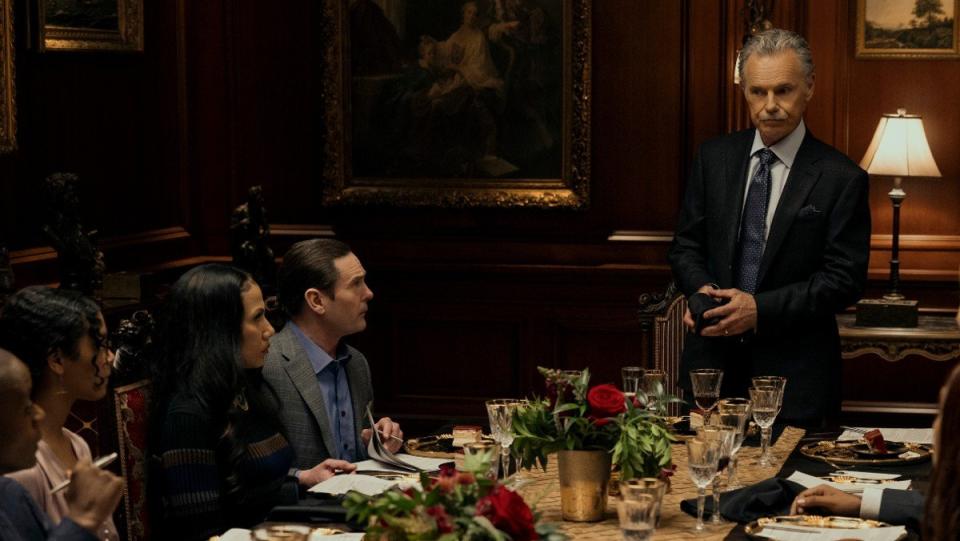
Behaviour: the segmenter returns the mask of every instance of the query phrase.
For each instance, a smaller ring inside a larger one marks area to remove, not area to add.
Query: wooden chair
[[[666,376],[665,386],[667,391],[683,399],[683,393],[678,384],[680,361],[686,330],[683,324],[683,316],[687,306],[686,299],[678,290],[675,283],[671,281],[665,292],[654,294],[642,294],[639,299],[638,317],[644,338],[645,350],[645,367],[665,370]],[[680,415],[681,404],[671,404],[668,409],[670,415]]]
[[[149,380],[143,380],[116,388],[114,393],[120,465],[125,487],[122,512],[118,525],[126,529],[126,540],[131,541],[145,541],[149,539],[149,527],[146,482],[148,468],[146,449],[148,429],[147,417],[150,393]]]

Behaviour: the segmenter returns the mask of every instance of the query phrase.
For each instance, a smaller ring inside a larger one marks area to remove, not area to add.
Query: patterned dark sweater
[[[225,421],[218,421],[194,398],[177,396],[172,399],[162,419],[161,439],[153,455],[160,458],[159,479],[151,479],[151,483],[160,482],[158,494],[161,498],[162,516],[151,520],[156,530],[153,538],[187,540],[204,540],[234,527],[248,528],[263,521],[271,507],[296,503],[296,483],[286,476],[293,462],[293,449],[267,418],[260,417],[251,409],[236,434],[238,440],[245,443],[245,452],[233,472],[220,439],[225,430]],[[228,493],[228,476],[235,476],[241,487],[233,493]]]

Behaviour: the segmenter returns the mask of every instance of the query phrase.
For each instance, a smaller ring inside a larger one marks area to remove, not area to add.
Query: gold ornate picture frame
[[[143,0],[88,0],[81,2],[74,0],[38,0],[39,51],[143,51]]]
[[[16,149],[15,92],[14,37],[13,14],[13,0],[0,0],[0,153],[10,152]]]
[[[960,28],[957,21],[957,15],[960,11],[960,0],[937,0],[921,2],[914,0],[857,0],[856,16],[856,58],[865,59],[875,58],[880,59],[900,58],[905,59],[960,59]]]
[[[409,0],[405,2],[325,0],[323,11],[324,74],[321,98],[324,104],[324,203],[333,204],[420,207],[471,207],[586,208],[589,203],[591,160],[591,0]]]

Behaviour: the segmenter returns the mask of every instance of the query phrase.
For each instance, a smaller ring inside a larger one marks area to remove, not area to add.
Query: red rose
[[[534,525],[533,514],[521,496],[501,486],[495,486],[489,494],[477,502],[476,514],[487,517],[495,527],[509,535],[513,541],[532,541],[538,538]]]
[[[451,533],[453,532],[453,526],[449,516],[442,505],[436,505],[426,509],[426,513],[435,519],[437,526],[438,532],[442,534]]]
[[[468,485],[472,484],[476,482],[476,478],[472,473],[468,472],[460,472],[457,478],[459,485]]]
[[[625,395],[612,384],[598,385],[590,389],[587,394],[587,400],[589,404],[591,416],[599,418],[611,417],[617,415],[626,411]]]

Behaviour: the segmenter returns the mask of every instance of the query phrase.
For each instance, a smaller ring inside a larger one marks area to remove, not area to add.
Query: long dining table
[[[560,510],[560,491],[556,457],[552,456],[545,471],[538,469],[523,473],[526,481],[518,490],[528,502],[535,504],[541,520],[558,524],[571,540],[613,540],[622,538],[616,511],[616,498],[608,497],[606,514],[602,521],[590,523],[564,522]],[[696,519],[682,511],[680,505],[681,501],[697,497],[697,488],[690,480],[687,467],[686,446],[681,442],[672,446],[673,461],[677,466],[675,475],[671,477],[671,489],[664,497],[660,524],[653,535],[653,540],[679,540],[683,539],[716,540],[725,539],[738,524],[729,521],[715,527],[708,522],[705,530],[699,533],[694,530]],[[787,426],[771,448],[774,459],[771,464],[763,467],[750,464],[759,458],[761,448],[744,446],[739,453],[738,476],[743,485],[750,485],[775,476],[781,469],[788,456],[792,453],[805,434],[804,430]]]

